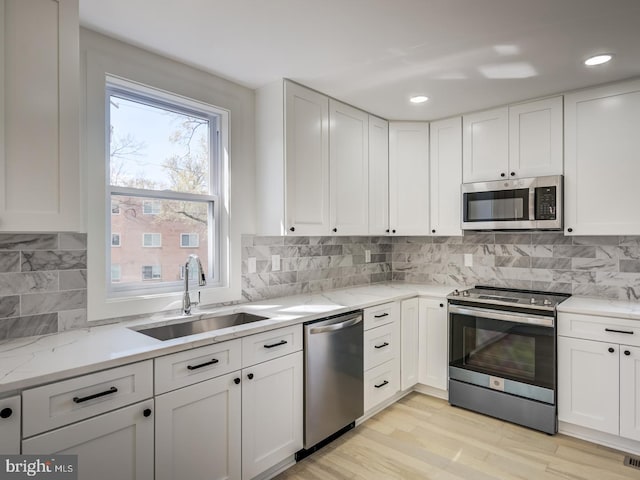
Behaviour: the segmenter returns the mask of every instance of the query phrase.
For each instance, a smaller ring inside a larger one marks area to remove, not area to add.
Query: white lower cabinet
[[[241,398],[240,371],[232,373],[176,390],[156,397],[156,428],[155,432],[156,452],[156,480],[172,480],[176,479],[205,480],[241,479]]]
[[[0,399],[0,454],[20,454],[20,446],[21,434],[20,430],[21,416],[21,407],[20,396],[15,396],[7,398]]]
[[[401,301],[401,390],[405,390],[412,387],[418,382],[420,345],[419,342],[419,302],[418,298]]]
[[[634,320],[567,313],[560,313],[558,319],[558,417],[560,421],[633,440],[640,441],[640,357],[640,340],[635,338],[640,322]],[[576,338],[565,335],[583,335],[590,338]],[[621,341],[634,344],[629,346]]]
[[[22,441],[22,454],[71,454],[78,455],[78,479],[83,480],[154,480],[154,432],[153,399],[145,401],[54,430]]]
[[[303,447],[303,353],[300,351],[244,369],[242,373],[242,478],[248,480],[285,460]]]
[[[399,367],[398,359],[394,359],[364,372],[364,408],[365,412],[371,410],[390,398],[398,392],[400,388]]]
[[[448,369],[448,328],[447,303],[446,298],[420,298],[419,334],[419,383],[441,390],[447,391]]]

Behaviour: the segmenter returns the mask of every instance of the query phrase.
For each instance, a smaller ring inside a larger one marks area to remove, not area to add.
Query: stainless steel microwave
[[[563,175],[525,178],[462,184],[462,230],[561,230],[563,226]]]

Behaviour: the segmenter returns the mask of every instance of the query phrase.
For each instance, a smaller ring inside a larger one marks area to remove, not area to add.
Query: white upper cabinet
[[[464,116],[464,142],[463,175],[464,183],[497,180],[505,178],[520,178],[563,174],[563,118],[562,97],[554,97],[471,114]]]
[[[515,105],[509,107],[509,176],[528,177],[551,175],[559,175],[563,173],[563,112],[562,97],[555,97],[537,101]]]
[[[365,112],[331,99],[329,103],[330,173],[330,220],[331,232],[340,235],[360,235],[368,233],[369,209],[369,115]]]
[[[449,119],[434,122],[430,123],[430,181],[429,185],[430,201],[430,216],[431,234],[435,235],[458,236],[463,235],[460,227],[461,221],[461,198],[460,185],[462,181],[462,121],[461,116]]]
[[[640,163],[637,156],[640,151],[640,136],[637,129],[640,124],[640,79],[581,91],[565,96],[565,233],[577,235],[640,235],[640,217],[637,213],[638,183],[640,176]]]
[[[463,158],[463,179],[465,183],[481,181],[489,181],[507,177],[509,168],[508,129],[508,107],[503,107],[495,109],[464,115],[463,120],[464,147]]]
[[[392,234],[403,235],[429,235],[429,124],[424,122],[389,122],[389,168],[390,226]]]
[[[1,0],[0,6],[0,132],[0,231],[82,231],[80,210],[79,143],[79,37],[78,0]]]
[[[325,235],[329,229],[329,164],[328,97],[292,83],[285,82],[285,106],[286,110],[285,125],[286,191],[286,228],[292,233],[304,235]]]
[[[389,126],[387,121],[370,115],[369,120],[369,235],[386,235],[389,231]]]

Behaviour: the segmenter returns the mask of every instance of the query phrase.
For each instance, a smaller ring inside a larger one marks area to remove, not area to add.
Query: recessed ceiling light
[[[594,66],[603,64],[608,62],[613,58],[613,54],[600,54],[591,57],[585,60],[584,64],[588,66]]]
[[[423,103],[427,101],[429,98],[426,96],[422,95],[418,95],[410,98],[410,102],[417,104]]]

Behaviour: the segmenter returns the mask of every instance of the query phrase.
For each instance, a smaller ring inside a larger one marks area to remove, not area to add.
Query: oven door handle
[[[554,327],[554,318],[552,317],[529,314],[525,314],[514,312],[507,312],[500,310],[495,310],[473,307],[463,307],[455,305],[449,305],[449,312],[463,315],[467,315],[490,319],[506,321],[517,323],[528,324],[549,327]]]

